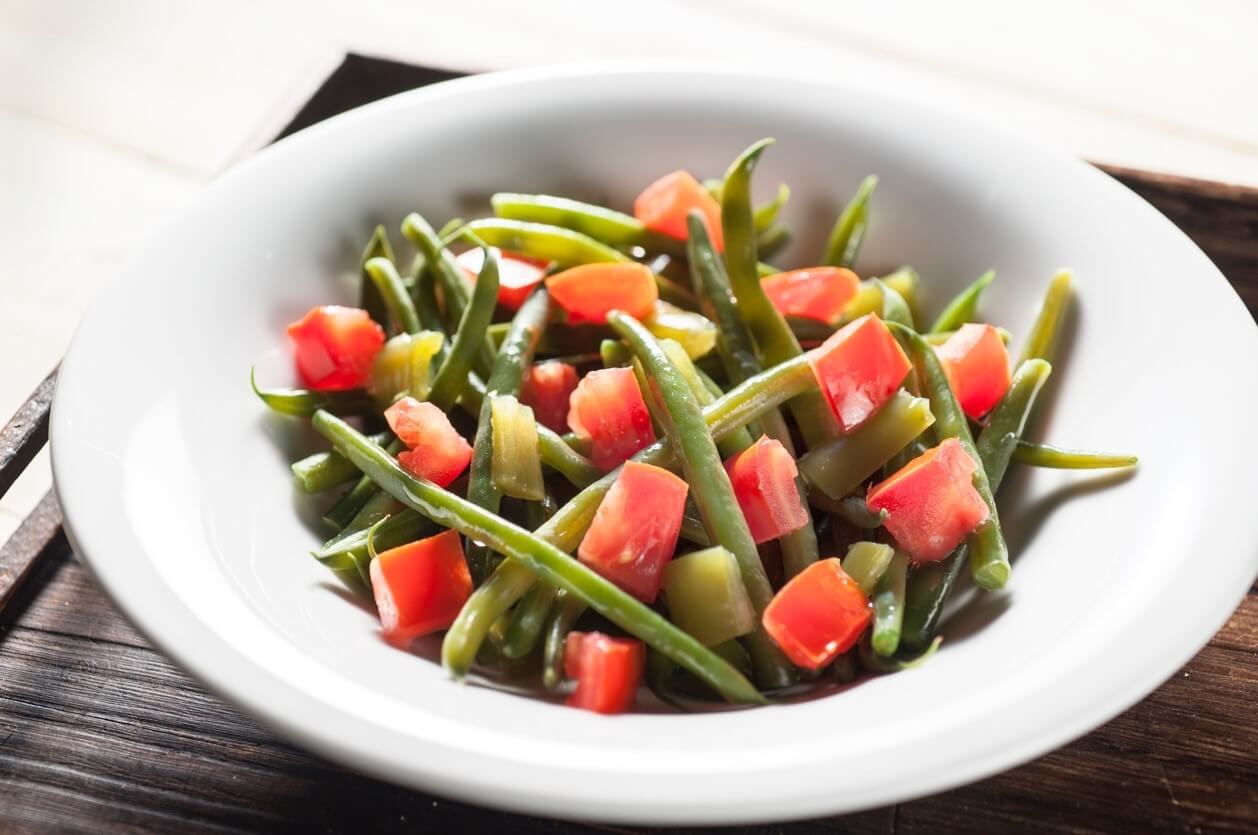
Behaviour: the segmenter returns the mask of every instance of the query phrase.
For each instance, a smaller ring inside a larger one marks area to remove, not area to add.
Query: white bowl
[[[646,823],[720,823],[833,814],[940,791],[1024,762],[1097,726],[1147,694],[1195,653],[1226,619],[1258,572],[1258,516],[1253,509],[1256,330],[1232,289],[1201,252],[1165,219],[1107,176],[1072,158],[922,104],[815,81],[723,72],[589,68],[506,73],[444,83],[347,113],[266,149],[224,177],[142,251],[85,317],[62,367],[52,421],[54,474],[72,542],[116,602],[159,647],[208,685],[299,744],[380,777],[468,801],[544,815]],[[286,463],[316,441],[264,410],[248,389],[251,364],[272,377],[288,365],[283,327],[315,303],[352,302],[354,258],[377,221],[395,229],[406,212],[418,209],[437,222],[479,208],[493,190],[550,191],[626,207],[641,185],[676,167],[713,177],[748,143],[767,134],[778,138],[757,172],[757,190],[767,196],[783,180],[794,190],[785,218],[802,233],[782,261],[801,265],[818,253],[832,216],[867,172],[881,176],[861,268],[916,265],[934,306],[990,265],[1000,274],[983,307],[990,319],[1024,334],[1052,270],[1066,264],[1078,271],[1078,326],[1054,374],[1045,438],[1059,444],[1137,452],[1143,461],[1136,477],[1102,482],[1084,474],[1019,471],[1001,496],[1016,568],[1006,592],[974,598],[949,624],[942,652],[919,670],[868,681],[838,695],[786,706],[709,714],[600,716],[447,678],[434,662],[386,646],[371,612],[340,594],[335,579],[306,553],[316,542],[308,503],[293,489]]]

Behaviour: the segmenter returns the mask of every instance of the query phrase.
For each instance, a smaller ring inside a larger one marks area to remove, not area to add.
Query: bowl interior
[[[1231,373],[1170,349],[1157,322],[1192,331],[1236,325],[1228,350],[1253,350],[1253,329],[1209,263],[1147,206],[1085,166],[919,105],[796,81],[711,74],[626,74],[465,81],[398,98],[284,141],[217,185],[196,208],[150,247],[86,320],[64,370],[54,429],[55,470],[73,533],[108,588],[145,630],[187,667],[316,749],[401,781],[517,808],[610,818],[715,820],[805,814],[868,805],[964,779],[1031,755],[1123,707],[1172,669],[1127,647],[1166,638],[1169,653],[1183,655],[1227,614],[1217,605],[1255,569],[1252,557],[1207,578],[1193,566],[1223,499],[1216,474],[1227,468],[1216,435],[1226,435],[1235,416],[1186,414],[1160,383],[1168,372],[1192,373],[1203,390],[1232,391]],[[835,213],[867,173],[879,175],[872,224],[857,270],[863,275],[909,263],[921,272],[928,313],[988,267],[998,270],[982,314],[1013,331],[1016,350],[1052,271],[1065,264],[1077,270],[1079,302],[1036,434],[1056,444],[1138,452],[1144,461],[1134,478],[1014,471],[1000,499],[1016,570],[1006,592],[963,599],[947,624],[944,650],[920,671],[868,681],[837,696],[767,709],[695,716],[635,715],[610,720],[448,679],[434,662],[435,641],[406,654],[380,641],[375,616],[314,560],[316,504],[293,488],[287,464],[321,445],[307,429],[267,414],[248,389],[251,365],[265,384],[292,380],[283,328],[314,304],[355,301],[355,260],[375,223],[387,225],[400,252],[412,251],[396,231],[403,215],[417,209],[434,223],[484,213],[493,191],[550,192],[627,209],[642,185],[675,168],[718,177],[740,149],[764,135],[777,138],[756,172],[756,195],[767,200],[781,181],[793,189],[785,219],[798,234],[778,263],[804,267],[819,253]],[[1149,617],[1176,585],[1204,608],[1173,623]],[[1183,309],[1171,281],[1197,275],[1199,309]],[[140,369],[146,384],[119,403],[119,371]],[[1246,519],[1235,536],[1252,544],[1255,524]]]

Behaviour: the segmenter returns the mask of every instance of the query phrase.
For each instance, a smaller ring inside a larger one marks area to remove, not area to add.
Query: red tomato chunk
[[[570,428],[579,436],[591,441],[591,457],[594,464],[607,472],[624,462],[637,452],[656,441],[650,415],[632,370],[625,368],[610,368],[592,371],[581,380],[571,396],[567,421]]]
[[[855,581],[844,572],[838,558],[828,558],[813,564],[790,580],[775,596],[763,612],[762,621],[767,633],[795,665],[810,670],[818,670],[855,645],[872,617],[867,598]]]
[[[943,344],[935,350],[960,406],[969,417],[978,419],[992,409],[1006,393],[1011,382],[1007,349],[996,328],[990,325],[970,323],[964,325]]]
[[[545,426],[559,433],[566,432],[569,428],[567,421],[570,397],[578,385],[578,374],[575,366],[556,360],[534,364],[528,371],[522,384],[520,401],[534,410],[536,420]]]
[[[472,456],[472,448],[453,426],[444,412],[432,403],[418,401],[411,397],[404,397],[388,408],[384,415],[391,429],[410,449],[399,454],[398,461],[407,471],[420,478],[424,478],[442,487],[448,486],[468,467]]]
[[[472,593],[472,583],[463,552],[461,539],[457,531],[449,530],[440,534],[383,552],[372,561],[369,571],[374,595],[385,638],[395,644],[405,645],[415,638],[449,627]]]
[[[628,460],[600,505],[578,551],[579,560],[643,602],[652,603],[657,597],[663,582],[663,569],[675,551],[681,525],[688,486],[681,478],[661,468]]]
[[[837,267],[814,267],[775,274],[762,280],[762,286],[773,305],[784,315],[816,320],[830,324],[836,323],[841,317],[844,309],[858,291],[859,280],[856,274],[849,269]]]
[[[634,200],[634,216],[648,228],[672,237],[684,240],[688,238],[687,216],[692,209],[699,209],[703,215],[706,227],[714,248],[719,252],[723,251],[724,244],[719,204],[703,186],[688,172],[679,170],[664,176],[650,185]]]
[[[287,331],[295,344],[297,369],[304,385],[316,390],[344,390],[365,386],[369,380],[375,357],[384,345],[385,335],[382,329],[365,310],[331,305],[312,308],[302,319],[289,325]]]
[[[648,317],[654,310],[655,303],[658,299],[658,290],[653,273],[646,265],[635,263],[593,263],[570,268],[545,279],[547,288],[555,302],[565,311],[570,324],[606,324],[608,312],[618,309],[640,319]]]
[[[817,377],[820,389],[844,432],[850,432],[879,410],[900,386],[911,369],[911,362],[881,319],[870,313],[850,323],[833,334],[820,346],[809,353],[810,362]]]
[[[762,436],[754,445],[725,462],[725,468],[731,480],[735,494],[756,544],[779,538],[807,524],[810,519],[794,482],[798,473],[795,460],[779,441]]]
[[[917,562],[930,562],[944,558],[972,531],[989,516],[989,509],[973,485],[972,476],[978,465],[955,438],[951,438],[914,459],[889,478],[871,488],[867,497],[867,506],[876,513],[884,509],[889,513],[883,524],[904,550]]]
[[[644,666],[645,653],[643,644],[636,640],[610,637],[598,632],[585,633],[573,632],[567,636],[564,657],[565,675],[577,680],[577,688],[566,703],[572,706],[604,714],[622,713],[633,706],[641,679]]]
[[[537,286],[541,284],[549,267],[549,262],[528,257],[518,253],[503,251],[496,251],[499,269],[499,282],[498,303],[512,311],[517,310]],[[472,281],[476,280],[484,262],[484,250],[478,246],[457,255],[456,261]]]

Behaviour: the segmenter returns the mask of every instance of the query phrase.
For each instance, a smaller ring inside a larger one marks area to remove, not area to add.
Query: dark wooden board
[[[97,588],[55,527],[59,517],[51,496],[1,554],[15,562],[43,549],[43,557],[0,613],[0,832],[395,832],[502,831],[532,833],[618,832],[631,830],[518,816],[451,802],[354,774],[285,743],[184,676],[132,629]],[[731,830],[745,833],[794,832],[910,833],[985,832],[1255,832],[1258,826],[1258,613],[1258,594],[1253,591],[1209,646],[1151,696],[1100,729],[1038,760],[984,781],[936,796],[839,818]],[[1110,168],[1110,173],[1145,197],[1194,238],[1232,281],[1253,313],[1258,307],[1258,192],[1215,184]],[[294,125],[303,126],[364,101],[454,75],[351,55],[299,114]]]

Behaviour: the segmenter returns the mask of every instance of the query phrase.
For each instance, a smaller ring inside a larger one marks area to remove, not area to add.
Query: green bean
[[[705,407],[724,394],[710,378],[705,380],[684,349],[679,343],[669,339],[661,339],[661,345],[667,355],[689,386],[700,406]],[[732,433],[717,445],[723,459],[728,458],[745,450],[755,442],[745,427]]]
[[[397,322],[403,331],[410,334],[418,333],[421,329],[421,322],[413,301],[393,262],[389,259],[377,257],[367,261],[363,268],[383,299],[392,319]]]
[[[988,426],[980,434],[976,449],[980,450],[981,471],[986,475],[992,492],[998,490],[1008,466],[1008,456],[1012,454],[1013,446],[1005,439],[1011,435],[1016,439],[1021,433],[1032,410],[1036,397],[1050,368],[1045,361],[1034,359],[1021,364],[1015,373],[1010,388],[991,413]],[[912,572],[907,585],[903,633],[903,642],[911,649],[924,649],[935,635],[944,604],[965,563],[969,545],[965,542],[941,562],[919,567]]]
[[[885,657],[875,652],[872,648],[870,638],[866,635],[858,644],[859,657],[863,668],[871,672],[884,673],[892,673],[905,671],[920,666],[936,653],[942,641],[941,637],[935,637],[916,658],[903,659]]]
[[[789,200],[792,190],[784,183],[780,185],[774,199],[758,206],[753,211],[753,225],[756,232],[761,238],[761,248],[763,248],[763,236],[773,228],[781,211]],[[720,202],[720,197],[716,197],[717,201]]]
[[[895,550],[890,545],[868,541],[859,541],[851,544],[841,562],[842,570],[855,581],[865,595],[871,595],[879,581],[890,565]]]
[[[543,655],[543,684],[546,689],[555,690],[565,678],[564,661],[566,639],[575,624],[588,607],[582,599],[563,590],[559,590],[552,611],[551,619],[547,624]]]
[[[1025,360],[1016,370],[1006,394],[992,411],[986,427],[980,432],[976,446],[989,482],[994,485],[1001,483],[1029,416],[1027,405],[1033,402],[1051,373],[1051,365],[1042,359]]]
[[[298,388],[259,389],[256,383],[256,372],[251,369],[251,386],[254,392],[272,411],[289,416],[308,417],[320,409],[340,415],[367,415],[375,412],[375,405],[369,393],[364,389],[353,389],[342,391],[326,391]]]
[[[870,175],[863,180],[854,196],[840,214],[830,234],[822,264],[849,267],[855,262],[868,225],[868,208],[872,193],[877,184],[877,177]]]
[[[518,393],[541,334],[551,315],[550,297],[543,288],[529,296],[516,315],[497,355],[486,389],[496,395]],[[492,478],[493,441],[492,420],[492,397],[484,397],[480,405],[478,426],[473,445],[473,456],[468,479],[468,501],[496,514],[503,494]],[[490,556],[483,546],[472,542],[468,550],[469,569],[478,584],[489,574]],[[497,260],[486,257],[486,264]]]
[[[425,268],[421,263],[412,292],[412,298],[423,329],[440,333],[445,333],[444,325],[436,296],[436,276],[434,270]],[[427,263],[421,253],[415,260]],[[444,358],[444,347],[438,356]]]
[[[903,266],[880,278],[884,284],[897,292],[904,300],[908,306],[914,322],[921,321],[919,305],[920,277],[915,270],[907,266]]]
[[[307,493],[321,492],[346,482],[358,476],[359,472],[348,459],[333,450],[310,455],[293,463],[291,469],[295,478],[303,491]],[[369,436],[374,443],[385,444],[389,438],[388,432]]]
[[[649,229],[637,218],[614,210],[562,197],[509,193],[497,193],[490,198],[494,211],[499,218],[561,227],[587,236],[601,243],[620,249],[640,247],[650,252],[659,252],[675,256],[685,255],[685,242]]]
[[[340,532],[345,530],[365,505],[380,492],[368,476],[362,475],[352,488],[340,497],[321,518],[334,530]],[[391,454],[396,455],[403,447],[401,441],[395,438],[384,447]]]
[[[550,582],[585,600],[591,607],[628,632],[663,653],[701,678],[731,702],[755,704],[766,701],[733,667],[645,605],[547,541],[429,482],[410,475],[389,455],[342,420],[322,410],[313,417],[313,426],[389,494],[443,526],[451,527],[520,563]]]
[[[894,656],[899,648],[904,615],[907,560],[903,553],[896,550],[886,570],[879,579],[874,589],[872,599],[874,617],[871,638],[871,646],[877,654],[886,657]]]
[[[759,279],[750,197],[751,175],[762,152],[773,140],[761,140],[750,147],[732,164],[726,175],[722,191],[722,222],[725,245],[725,262],[736,303],[760,352],[765,365],[775,365],[801,354],[800,346],[783,317],[768,299]],[[837,426],[820,392],[810,392],[793,402],[790,408],[807,446],[812,446],[837,436]],[[690,239],[695,237],[693,223],[690,228]]]
[[[465,309],[450,347],[433,380],[428,399],[443,409],[449,409],[466,388],[468,373],[471,369],[474,356],[487,342],[485,335],[495,310],[498,290],[498,260],[491,250],[486,250],[485,259],[480,271],[471,300]]]
[[[857,528],[871,530],[880,528],[889,514],[885,509],[875,513],[870,511],[863,496],[849,496],[837,501],[828,497],[821,490],[810,494],[810,501],[818,508],[834,515]]]
[[[757,239],[758,257],[763,258],[771,258],[787,247],[791,241],[792,235],[789,228],[784,225],[779,224],[758,235]]]
[[[995,270],[989,270],[954,297],[935,320],[930,329],[931,334],[957,330],[963,325],[973,320],[977,312],[981,296],[985,288],[995,279]]]
[[[364,269],[362,269],[360,279],[360,307],[368,311],[371,318],[387,330],[390,324],[388,310],[380,293]],[[382,225],[377,225],[360,259],[361,266],[375,257],[382,257],[394,262],[395,258],[386,228]]]
[[[412,213],[403,220],[402,233],[416,245],[426,260],[426,270],[431,271],[442,288],[447,313],[452,323],[461,322],[466,309],[472,302],[474,291],[471,281],[438,235],[419,213]],[[479,375],[488,376],[494,359],[494,351],[486,341],[477,352],[473,366]],[[431,329],[440,329],[425,325]]]
[[[915,328],[913,315],[907,303],[899,293],[880,279],[875,278],[871,280],[882,293],[882,302],[880,318],[888,322],[896,322],[910,328]]]
[[[599,479],[603,474],[588,458],[568,445],[559,434],[539,423],[537,427],[540,453],[544,464],[557,472],[575,486],[584,487]]]
[[[472,595],[447,633],[443,645],[443,664],[457,674],[465,673],[475,657],[488,630],[528,589],[537,578],[528,566],[506,559]],[[801,357],[778,366],[744,382],[702,411],[714,438],[719,440],[817,383],[806,358]],[[567,553],[576,549],[603,498],[620,473],[618,468],[593,482],[557,511],[535,534]],[[638,452],[632,460],[667,467],[674,459],[668,440],[661,440]]]
[[[503,655],[511,659],[519,659],[528,655],[537,644],[554,604],[557,590],[555,586],[546,582],[536,582],[515,609],[508,626],[502,648]]]
[[[936,346],[944,344],[959,331],[953,330],[934,333],[923,334],[923,338],[931,345]],[[1013,335],[1006,329],[998,326],[995,329],[1004,344],[1008,345]]]
[[[705,224],[698,212],[692,212],[688,219],[689,253],[695,286],[709,318],[717,323],[718,348],[730,379],[742,382],[762,372],[762,366],[754,348],[752,334],[742,318],[726,273],[711,244]],[[785,574],[793,577],[818,560],[819,550],[808,506],[806,485],[801,477],[796,476],[796,486],[802,505],[809,516],[808,523],[780,538]],[[759,422],[760,429],[768,436],[778,441],[793,458],[795,451],[789,429],[779,410],[772,410],[764,413]]]
[[[1023,349],[1021,360],[1036,358],[1052,362],[1068,304],[1072,296],[1073,273],[1069,270],[1061,270],[1054,275]]]
[[[438,528],[427,518],[406,507],[375,525],[373,537],[375,548],[384,550],[406,544],[437,532]],[[339,535],[311,553],[315,558],[334,570],[360,570],[358,566],[365,566],[368,561],[367,539],[368,528]]]
[[[698,506],[711,540],[732,552],[738,561],[744,584],[758,615],[769,604],[773,594],[756,547],[698,402],[683,377],[672,364],[654,336],[635,318],[614,310],[608,317],[609,324],[625,340],[648,371],[652,392],[662,402],[667,434],[673,443],[692,496]],[[789,664],[758,623],[758,629],[747,639],[755,664],[758,681],[770,688],[785,686],[792,680]]]
[[[1012,456],[1014,461],[1036,467],[1058,469],[1093,469],[1124,468],[1137,466],[1138,458],[1134,455],[1118,454],[1066,449],[1019,440]]]
[[[939,439],[956,438],[978,466],[973,476],[974,487],[988,507],[989,515],[967,538],[970,568],[976,584],[987,590],[1000,589],[1007,581],[1010,571],[1007,549],[1000,527],[992,489],[981,457],[971,436],[966,417],[959,407],[933,348],[915,331],[892,322],[888,326],[907,344],[915,367],[921,378],[935,418],[934,432]]]

